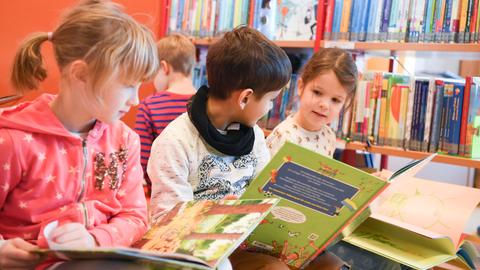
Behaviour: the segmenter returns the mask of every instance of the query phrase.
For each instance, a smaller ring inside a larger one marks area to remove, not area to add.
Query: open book
[[[281,199],[279,203],[247,239],[246,244],[250,249],[271,254],[280,258],[293,268],[300,268],[306,265],[319,254],[342,233],[343,229],[354,221],[357,225],[369,215],[365,211],[370,202],[387,186],[388,182],[338,161],[311,151],[291,143],[287,141],[242,195],[241,199],[253,199],[277,197]]]
[[[76,250],[58,249],[42,250],[38,252],[50,254],[62,259],[111,259],[134,260],[149,265],[157,269],[214,269],[226,259],[245,239],[250,233],[265,217],[278,202],[278,199],[266,198],[267,199],[247,200],[200,201],[179,203],[145,234],[143,238],[135,244],[133,248],[97,248],[86,250]]]
[[[473,211],[480,201],[480,190],[461,186],[425,180],[409,176],[393,181],[390,185],[371,205],[371,216],[343,240],[354,245],[416,269],[427,269],[451,260],[455,260],[454,265],[461,265],[462,269],[475,269],[474,262],[478,255],[472,245],[464,240],[463,230]]]

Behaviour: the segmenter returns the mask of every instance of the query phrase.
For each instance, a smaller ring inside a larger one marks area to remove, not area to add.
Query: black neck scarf
[[[206,110],[208,95],[208,86],[202,86],[192,98],[187,107],[189,117],[204,140],[211,146],[222,153],[231,156],[240,156],[248,154],[252,151],[255,139],[255,136],[253,128],[240,124],[240,128],[237,130],[227,130],[225,135],[221,133],[213,126],[208,118]]]

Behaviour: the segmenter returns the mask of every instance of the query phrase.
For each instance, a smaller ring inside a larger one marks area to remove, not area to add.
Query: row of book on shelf
[[[405,0],[326,0],[324,40],[376,41],[434,42],[452,42],[463,43],[478,42],[478,34],[480,26],[478,0],[419,0],[415,1]]]
[[[277,1],[263,0],[170,0],[170,11],[168,23],[168,32],[178,32],[197,37],[211,37],[218,36],[239,25],[249,25],[259,30],[272,40],[310,40],[315,39],[317,26],[321,23],[324,27],[324,40],[376,41],[427,42],[452,42],[463,43],[478,42],[480,26],[480,12],[478,0],[322,0],[281,0]],[[322,16],[323,20],[317,24],[317,14],[319,3],[324,5]]]
[[[355,141],[416,151],[429,152],[439,152],[471,158],[480,158],[480,77],[468,77],[463,80],[440,78],[417,77],[385,72],[368,72],[361,75],[357,88],[357,94],[349,109],[341,113],[339,117],[330,125],[335,132],[338,138],[344,138]],[[291,81],[274,101],[273,109],[263,118],[258,123],[262,128],[271,130],[290,114],[298,110],[298,95],[296,91],[297,74],[293,74]]]
[[[391,146],[410,150],[428,152],[439,152],[473,158],[480,158],[480,77],[467,77],[463,80],[418,77],[382,72],[369,72],[362,75],[358,83],[356,99],[350,110],[343,113],[332,126],[336,131],[338,137],[347,137],[356,141],[374,143],[378,145]]]
[[[294,269],[302,269],[324,250],[341,240],[407,266],[417,269],[427,269],[448,261],[465,269],[475,269],[475,260],[479,253],[463,236],[463,228],[480,199],[480,190],[466,187],[415,178],[415,174],[437,154],[432,155],[423,160],[414,161],[396,172],[386,181],[353,167],[290,143],[286,143],[247,188],[239,200],[181,202],[153,225],[143,238],[130,248],[62,249],[54,246],[34,252],[55,256],[64,259],[110,259],[133,260],[150,265],[155,269],[199,269],[208,270],[217,269],[236,248],[266,253],[277,257]],[[54,222],[45,227],[44,236],[49,240],[51,227],[57,226]]]

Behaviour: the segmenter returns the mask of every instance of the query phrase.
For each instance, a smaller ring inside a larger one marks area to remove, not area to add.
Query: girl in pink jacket
[[[142,187],[142,168],[140,164],[140,149],[138,135],[119,120],[133,106],[138,105],[138,90],[140,83],[153,77],[158,69],[157,51],[154,39],[150,32],[123,12],[120,6],[111,2],[88,0],[70,10],[53,33],[36,33],[27,38],[19,49],[15,58],[11,80],[16,89],[23,91],[36,88],[46,75],[40,50],[42,42],[51,42],[61,74],[58,96],[45,94],[33,101],[0,110],[0,269],[35,267],[40,259],[30,251],[38,247],[47,247],[43,228],[52,221],[58,221],[59,225],[50,236],[52,241],[63,247],[74,248],[90,248],[96,246],[128,246],[140,238],[147,229],[147,213],[146,202]]]

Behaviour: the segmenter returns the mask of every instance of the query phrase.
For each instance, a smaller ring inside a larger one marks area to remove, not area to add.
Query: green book
[[[311,151],[291,143],[287,142],[277,153],[258,176],[250,184],[240,199],[253,199],[277,197],[281,199],[271,212],[252,233],[247,239],[246,244],[249,249],[270,254],[278,257],[293,268],[301,268],[305,266],[341,235],[343,231],[353,231],[353,227],[345,230],[350,223],[357,226],[368,217],[367,206],[389,183],[353,167]]]
[[[134,244],[132,248],[104,248],[82,249],[65,249],[61,247],[55,247],[49,241],[50,249],[38,250],[37,253],[51,255],[63,259],[73,259],[80,260],[84,259],[123,260],[135,261],[149,266],[149,269],[160,269],[164,270],[177,269],[185,270],[194,269],[201,269],[206,270],[215,269],[237,248],[278,202],[280,200],[273,198],[250,200],[226,200],[214,201],[210,200],[183,202],[178,204],[161,219],[158,223],[154,224],[141,240]],[[45,235],[48,240],[51,229],[45,229]]]

